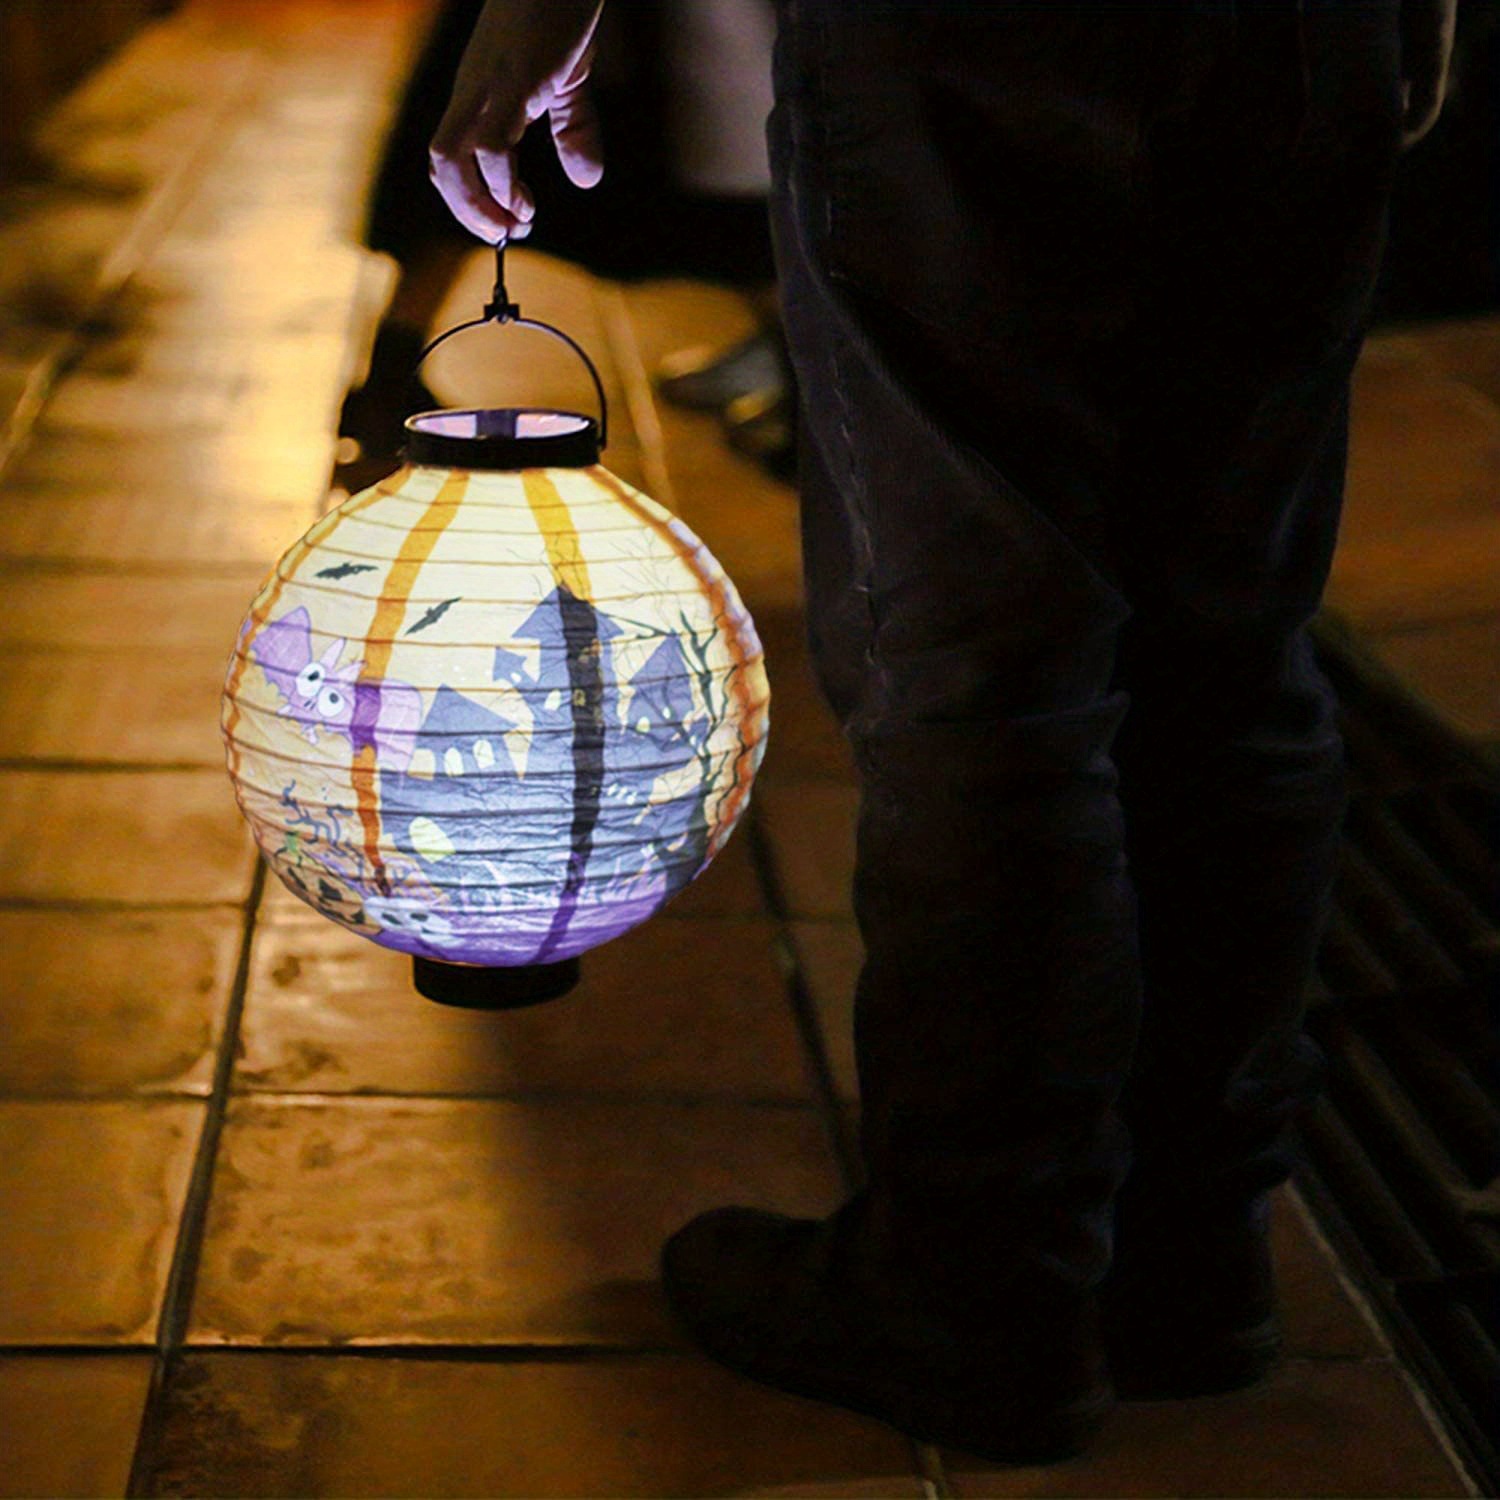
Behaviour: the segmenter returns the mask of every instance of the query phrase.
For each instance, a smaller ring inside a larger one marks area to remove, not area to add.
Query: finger
[[[1432,129],[1440,115],[1442,101],[1425,78],[1417,81],[1407,80],[1402,83],[1402,106],[1401,141],[1403,148],[1409,149],[1422,140]]]
[[[517,224],[515,217],[495,200],[484,180],[472,152],[444,155],[434,148],[431,157],[431,178],[437,190],[457,220],[479,239],[492,244],[511,235]]]
[[[604,169],[597,114],[588,88],[581,82],[577,87],[561,92],[553,101],[550,112],[550,125],[560,163],[569,179],[579,188],[592,188],[601,180]]]
[[[514,220],[528,223],[535,213],[535,205],[529,187],[519,178],[517,155],[513,149],[496,150],[480,145],[473,151],[477,169],[492,200]]]
[[[1404,149],[1409,149],[1421,142],[1432,130],[1438,122],[1441,112],[1439,107],[1434,104],[1419,112],[1415,111],[1409,113],[1404,121],[1401,136],[1401,143]]]

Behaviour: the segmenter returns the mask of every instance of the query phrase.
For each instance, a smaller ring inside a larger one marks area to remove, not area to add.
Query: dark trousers
[[[1287,1173],[1286,1125],[1316,1083],[1316,1056],[1300,1033],[1301,1000],[1328,897],[1345,791],[1333,707],[1305,637],[1329,569],[1343,487],[1348,384],[1378,263],[1400,123],[1395,2],[867,4],[795,1],[783,9],[771,128],[775,226],[787,330],[803,398],[805,563],[810,635],[820,677],[854,747],[862,785],[855,904],[867,952],[855,1008],[868,1188],[860,1200],[860,1230],[891,1273],[970,1292],[1017,1276],[1085,1289],[1106,1274],[1117,1193],[1198,1213],[1236,1212]]]

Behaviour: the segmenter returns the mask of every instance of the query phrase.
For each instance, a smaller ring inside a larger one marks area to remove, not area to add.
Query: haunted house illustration
[[[380,769],[381,824],[388,837],[433,887],[437,906],[456,933],[490,923],[507,929],[532,960],[594,943],[634,925],[691,880],[707,858],[709,831],[706,798],[714,779],[710,754],[712,674],[691,662],[680,638],[665,635],[626,682],[616,679],[614,645],[623,627],[593,605],[558,585],[515,630],[514,641],[535,651],[495,648],[491,679],[507,686],[504,715],[449,686],[438,688],[422,721],[410,760]]]

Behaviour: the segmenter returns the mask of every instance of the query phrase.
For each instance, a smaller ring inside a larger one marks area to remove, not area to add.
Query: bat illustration
[[[461,596],[446,600],[428,609],[421,618],[403,633],[408,636],[416,633],[437,622],[452,606],[460,601]]]
[[[382,762],[402,770],[410,761],[422,716],[421,696],[415,688],[400,682],[360,680],[361,660],[339,665],[347,640],[334,639],[318,658],[313,655],[311,619],[307,607],[300,607],[266,625],[251,643],[250,654],[283,700],[278,713],[297,722],[309,744],[317,744],[320,728],[335,732],[347,739],[356,751],[372,744]]]

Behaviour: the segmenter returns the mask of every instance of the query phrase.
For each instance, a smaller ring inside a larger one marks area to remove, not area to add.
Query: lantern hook
[[[505,282],[504,255],[507,241],[501,238],[494,247],[496,261],[495,280],[491,299],[484,307],[484,320],[496,322],[501,325],[521,319],[520,306],[510,299]]]
[[[596,366],[582,346],[563,330],[543,321],[522,316],[518,303],[511,300],[505,284],[504,255],[507,241],[503,238],[494,245],[496,261],[495,281],[490,300],[485,304],[481,316],[458,324],[435,337],[420,351],[412,371],[413,381],[426,360],[439,346],[460,333],[492,323],[502,327],[508,324],[533,329],[550,335],[573,351],[585,367],[593,385],[599,410],[599,446],[601,450],[607,445],[608,408],[603,382]]]

